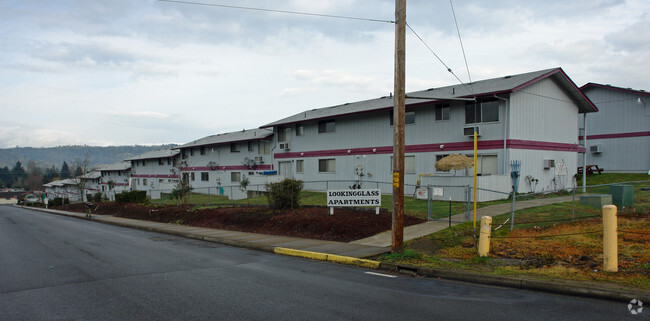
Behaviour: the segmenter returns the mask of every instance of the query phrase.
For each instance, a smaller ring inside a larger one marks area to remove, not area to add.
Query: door
[[[292,162],[288,161],[289,162],[279,162],[279,173],[278,173],[281,177],[288,178],[293,178],[292,169]]]

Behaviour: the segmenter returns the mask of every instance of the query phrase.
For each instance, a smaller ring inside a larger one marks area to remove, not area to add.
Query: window
[[[159,179],[159,183],[164,183],[164,179]]]
[[[191,181],[195,181],[195,173],[193,172],[191,172],[190,177],[191,177]]]
[[[142,160],[142,165],[143,167],[146,166],[146,160]]]
[[[182,149],[181,152],[181,158],[183,159],[187,159],[188,157],[187,153],[185,149]]]
[[[277,136],[278,142],[285,142],[287,139],[286,133],[286,129],[283,127],[278,127],[277,130]]]
[[[259,141],[258,144],[258,153],[261,154],[269,154],[270,152],[270,142],[266,141]]]
[[[413,155],[409,156],[405,156],[404,159],[404,173],[415,173],[415,157],[416,156]],[[392,155],[390,159],[391,163],[391,171],[394,171],[393,163],[393,158]]]
[[[158,160],[159,167],[160,166],[164,165],[164,159],[160,158]]]
[[[189,154],[190,156],[194,156],[194,152],[193,148],[190,148],[189,150]]]
[[[415,112],[413,111],[409,112],[405,112],[405,117],[404,122],[405,120],[405,125],[414,124],[415,124]],[[393,126],[394,124],[394,115],[392,109],[389,113],[390,117],[390,125]]]
[[[201,172],[201,181],[205,181],[205,182],[209,181],[209,173],[207,172]]]
[[[335,132],[335,120],[324,120],[318,122],[318,132],[321,133]]]
[[[239,172],[231,172],[231,182],[235,183],[236,181],[237,183],[241,181],[241,173]]]
[[[296,160],[296,173],[303,173],[304,171],[304,160]]]
[[[200,149],[200,155],[205,155],[207,154],[206,149],[206,147],[205,146],[201,146]]]
[[[296,136],[303,136],[304,134],[304,128],[302,124],[296,124],[295,128],[296,130]]]
[[[230,146],[230,151],[233,152],[240,152],[240,145],[237,143],[231,143]]]
[[[494,122],[499,120],[499,100],[482,100],[477,102],[468,102],[465,106],[465,123],[467,124],[487,122]]]
[[[167,158],[167,165],[171,165],[171,158]]]
[[[319,159],[319,173],[333,173],[337,170],[336,169],[335,159]]]
[[[449,120],[450,118],[450,104],[448,103],[444,103],[442,104],[436,104],[435,109],[435,121],[442,121]]]
[[[436,155],[436,162],[441,160],[443,158],[447,156],[449,156],[449,154],[444,154],[440,155]],[[445,172],[450,172],[448,171],[440,170],[436,170],[436,171]]]
[[[148,183],[148,180],[146,179],[147,178],[143,179],[143,184],[145,187]]]
[[[248,152],[253,152],[254,150],[254,142],[252,141],[248,141],[247,144],[248,149],[247,147]]]

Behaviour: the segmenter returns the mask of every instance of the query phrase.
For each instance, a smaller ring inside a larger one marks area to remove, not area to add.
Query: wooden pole
[[[405,127],[405,56],[406,6],[406,0],[395,0],[395,58],[394,81],[394,135],[393,158],[393,189],[392,238],[392,252],[398,252],[403,250],[404,210],[404,177]]]

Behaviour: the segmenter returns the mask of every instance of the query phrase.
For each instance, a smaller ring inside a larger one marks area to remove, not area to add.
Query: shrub
[[[290,179],[288,178],[276,183],[270,183],[264,184],[268,193],[266,194],[271,208],[274,209],[280,209],[299,208],[299,203],[300,193],[303,187],[303,182],[300,180]]]
[[[63,198],[58,197],[53,199],[48,203],[52,206],[59,206],[63,204]]]
[[[183,205],[187,206],[189,202],[189,198],[192,188],[186,180],[181,179],[175,184],[174,188],[171,192],[171,198],[175,200],[177,200]]]
[[[100,192],[96,192],[98,193],[94,193],[92,197],[92,201],[97,203],[102,201],[102,193]]]
[[[120,193],[115,195],[116,202],[123,203],[145,203],[147,200],[146,191],[124,191]]]

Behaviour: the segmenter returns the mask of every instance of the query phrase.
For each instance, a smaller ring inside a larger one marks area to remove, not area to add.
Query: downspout
[[[586,193],[586,178],[587,174],[586,170],[587,156],[587,128],[586,126],[587,122],[586,118],[587,114],[586,111],[583,115],[583,143],[585,150],[583,154],[583,173],[582,177],[583,193]]]
[[[503,174],[506,175],[508,174],[508,164],[507,143],[508,133],[509,103],[509,99],[504,98],[500,97],[495,94],[494,93],[494,97],[500,100],[502,100],[506,102],[505,108],[504,125],[503,151],[503,170],[504,168]]]

